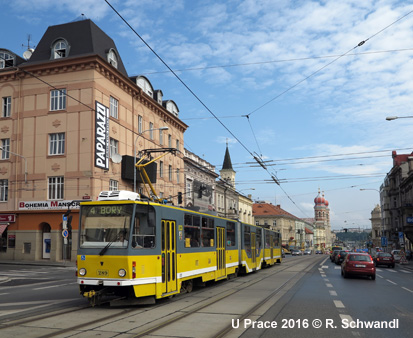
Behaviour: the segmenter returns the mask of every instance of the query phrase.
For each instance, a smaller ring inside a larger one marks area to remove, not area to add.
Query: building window
[[[149,128],[150,138],[152,141],[154,137],[153,132],[153,128],[154,126],[152,122],[150,122],[149,124]]]
[[[179,146],[180,146],[179,140],[176,140],[176,149],[179,150]]]
[[[192,196],[192,185],[190,181],[187,181],[186,188],[186,196],[190,199]]]
[[[163,161],[160,161],[160,174],[159,172],[160,177],[163,177]]]
[[[159,130],[159,144],[162,145],[163,145],[163,130]]]
[[[57,40],[53,47],[53,58],[55,59],[64,58],[68,56],[68,46],[65,40]]]
[[[48,182],[48,199],[51,200],[59,199],[63,199],[64,193],[64,177],[60,176],[61,177],[49,177]]]
[[[0,117],[10,117],[11,113],[11,96],[7,96],[9,97],[3,97],[2,100],[2,116]]]
[[[142,133],[143,129],[143,120],[142,116],[139,115],[138,118],[138,133]]]
[[[110,116],[114,117],[114,118],[118,119],[118,100],[117,100],[111,96],[110,99]]]
[[[10,157],[10,139],[2,139],[1,142],[2,147],[1,152],[1,158],[2,160],[9,159]]]
[[[13,55],[9,53],[4,51],[0,51],[0,69],[8,68],[9,67],[13,67],[14,63],[14,57]]]
[[[110,138],[110,157],[111,157],[115,154],[119,154],[119,142],[116,140],[112,138]]]
[[[118,68],[118,59],[116,54],[114,50],[112,49],[111,49],[108,54],[108,62],[113,66],[116,68]]]
[[[169,133],[168,138],[168,147],[171,148],[172,148],[172,137]]]
[[[169,165],[168,170],[169,181],[172,181],[172,167],[173,166]]]
[[[0,201],[4,202],[7,201],[8,201],[8,180],[4,179],[0,180]]]
[[[180,182],[180,172],[178,168],[177,171],[177,178],[176,176],[177,180],[178,185]]]
[[[118,181],[110,179],[109,184],[109,190],[112,191],[117,191],[118,189]]]
[[[49,155],[61,155],[65,153],[65,133],[56,133],[52,134],[49,134]]]
[[[51,109],[49,110],[53,111],[60,110],[65,110],[66,108],[66,89],[62,89],[58,90],[52,90],[51,93],[51,106],[50,104]]]

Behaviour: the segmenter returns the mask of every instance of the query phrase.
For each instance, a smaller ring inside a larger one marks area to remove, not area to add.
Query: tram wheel
[[[193,288],[193,280],[191,280],[183,282],[182,287],[183,291],[184,289],[186,293],[188,293],[192,292]]]

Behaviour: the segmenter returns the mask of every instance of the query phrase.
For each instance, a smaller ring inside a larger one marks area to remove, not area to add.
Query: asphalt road
[[[257,326],[261,323],[255,323],[255,328],[250,327],[241,337],[273,337],[281,333],[283,338],[292,337],[332,337],[336,338],[347,337],[372,337],[376,338],[387,337],[411,337],[413,330],[413,270],[397,264],[395,269],[381,267],[377,269],[377,277],[375,281],[362,277],[352,277],[345,280],[341,275],[341,266],[333,264],[328,258],[304,277],[293,288],[258,320],[262,322],[277,324],[277,328],[262,329]],[[394,328],[362,328],[367,324],[362,322],[370,322],[374,325],[380,325],[397,326]],[[292,257],[287,260],[300,260],[302,257]]]
[[[75,270],[75,266],[47,266],[27,264],[0,264],[0,323],[7,323],[7,320],[23,318],[36,313],[52,312],[57,310],[74,306],[80,306],[85,305],[85,301],[79,294],[78,287],[76,283]]]

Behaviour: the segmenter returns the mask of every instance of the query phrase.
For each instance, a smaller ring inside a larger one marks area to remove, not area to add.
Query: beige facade
[[[96,199],[101,190],[133,190],[133,180],[122,178],[122,164],[115,160],[114,154],[133,156],[135,151],[171,147],[183,152],[185,124],[180,120],[176,111],[172,112],[148,94],[123,72],[98,54],[93,55],[89,53],[44,60],[44,62],[24,62],[17,68],[0,69],[0,98],[11,98],[10,115],[0,117],[0,133],[3,146],[7,145],[9,153],[2,148],[2,156],[0,160],[0,179],[3,184],[7,183],[7,190],[0,202],[0,214],[16,214],[16,220],[8,224],[7,233],[16,246],[0,253],[21,260],[19,252],[24,252],[24,243],[31,243],[32,259],[39,259],[44,229],[43,223],[50,226],[51,239],[50,260],[62,260],[62,238],[61,233],[62,215],[67,205],[59,207],[55,203],[83,199]],[[169,153],[158,162],[155,187],[158,194],[176,203],[178,192],[184,190],[183,157]],[[95,159],[97,151],[96,106],[97,102],[109,108],[109,144],[105,145],[111,152],[107,170],[96,166]],[[31,211],[38,215],[35,222],[24,216]],[[168,130],[162,132],[156,129],[167,126]],[[142,192],[142,185],[138,183],[138,190]],[[42,202],[37,205],[33,202]]]

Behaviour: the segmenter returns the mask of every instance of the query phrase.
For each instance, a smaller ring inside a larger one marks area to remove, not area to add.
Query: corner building
[[[113,40],[91,20],[83,20],[49,27],[34,50],[25,52],[26,61],[11,51],[0,48],[0,97],[2,101],[2,114],[0,118],[0,239],[0,259],[15,260],[75,260],[77,245],[78,203],[71,205],[73,231],[65,241],[62,235],[62,217],[72,200],[96,199],[101,190],[134,190],[133,155],[144,149],[175,148],[179,152],[171,152],[158,161],[150,174],[156,179],[155,188],[159,196],[177,204],[177,195],[184,190],[183,156],[184,142],[183,135],[187,127],[179,118],[179,109],[173,100],[164,100],[162,91],[153,89],[148,79],[141,76],[129,77]],[[146,194],[138,174],[137,192]]]

